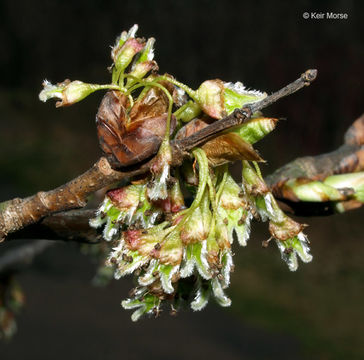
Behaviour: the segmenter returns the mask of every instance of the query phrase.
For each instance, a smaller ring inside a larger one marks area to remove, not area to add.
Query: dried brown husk
[[[250,144],[245,141],[238,135],[234,133],[226,133],[215,138],[205,143],[202,147],[206,154],[211,165],[214,166],[218,166],[228,162],[232,162],[238,160],[263,161],[263,160]],[[183,127],[176,135],[176,139],[181,139],[189,136],[209,125],[214,119],[205,116],[200,119],[196,118]]]
[[[96,117],[97,131],[101,148],[114,168],[118,168],[132,165],[142,161],[148,158],[157,152],[165,134],[168,114],[167,114],[169,102],[165,93],[160,89],[152,86],[141,99],[136,102],[128,113],[129,100],[125,95],[118,91],[110,91],[106,93],[101,103]],[[176,119],[172,116],[171,123],[171,134],[174,130],[176,125]]]

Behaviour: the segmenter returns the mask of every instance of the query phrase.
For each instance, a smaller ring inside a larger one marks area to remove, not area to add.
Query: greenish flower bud
[[[153,179],[148,186],[148,196],[150,200],[166,199],[168,196],[168,190],[167,183],[169,179],[170,173],[170,166],[172,159],[171,146],[164,140],[161,145],[158,153],[155,158],[155,161],[151,167],[151,171],[154,175]]]
[[[153,206],[146,197],[146,185],[142,184],[131,185],[108,191],[105,198],[96,213],[96,218],[90,219],[89,223],[91,227],[97,228],[105,225],[103,232],[105,240],[110,241],[118,234],[119,230],[131,225],[136,225],[145,229],[154,225],[161,211]]]
[[[224,84],[221,80],[217,79],[215,80],[208,80],[202,83],[196,92],[198,102],[204,112],[213,118],[217,119],[221,119],[227,114],[224,105]]]
[[[265,98],[268,94],[253,90],[247,90],[242,83],[238,82],[234,84],[232,83],[225,83],[218,79],[214,80],[209,80],[202,83],[196,93],[196,97],[197,101],[205,113],[216,119],[220,119],[231,113],[237,108],[242,108],[245,104],[257,102]]]
[[[124,276],[134,273],[137,270],[148,264],[150,257],[145,255],[141,255],[138,251],[132,251],[125,248],[118,247],[111,253],[110,257],[106,263],[107,265],[112,266],[114,261],[113,259],[116,259],[116,266],[114,277],[117,280]]]
[[[152,71],[157,71],[158,67],[157,62],[153,61],[154,55],[154,48],[155,38],[149,38],[143,49],[140,54],[140,55],[133,63],[131,67],[131,71],[127,74],[132,76],[128,78],[126,87],[128,88],[135,84],[137,80],[135,79],[142,79],[148,72]]]
[[[179,231],[173,231],[167,235],[165,239],[161,243],[161,249],[152,255],[159,259],[162,264],[175,266],[180,264],[182,260],[183,252],[183,246],[182,241],[180,237]]]
[[[131,62],[136,54],[140,52],[144,47],[144,42],[139,39],[129,38],[123,45],[122,47],[113,50],[112,54],[115,67],[118,71],[122,71],[126,69],[126,68]]]
[[[260,140],[264,137],[269,133],[274,130],[278,119],[261,117],[256,117],[258,118],[253,118],[249,120],[232,132],[237,134],[244,140],[250,144],[253,144]]]
[[[181,265],[180,275],[183,279],[192,275],[195,267],[202,278],[206,279],[210,279],[212,275],[209,264],[207,260],[207,241],[203,240],[202,242],[186,245],[184,249],[183,257],[183,261]]]
[[[195,243],[203,240],[207,238],[209,231],[209,229],[211,214],[208,215],[208,217],[203,216],[200,207],[197,207],[191,214],[190,218],[183,227],[181,231],[181,238],[184,244]]]
[[[141,39],[136,39],[135,37],[138,27],[136,24],[127,32],[124,31],[121,35],[116,41],[115,45],[112,49],[111,56],[115,65],[116,70],[122,72],[130,64],[133,59],[135,55],[143,50],[145,46],[145,42]],[[148,46],[147,53],[144,57],[148,58],[148,53],[153,54],[153,50],[152,49],[154,42],[152,39]],[[145,61],[145,59],[141,61]]]
[[[196,243],[206,239],[209,233],[212,214],[209,208],[209,199],[207,190],[205,190],[203,197],[201,201],[202,204],[195,209],[189,216],[188,214],[188,219],[183,226],[181,230],[181,238],[184,244]]]
[[[261,195],[263,196],[268,193],[269,190],[263,179],[261,179],[255,171],[247,161],[243,161],[243,167],[242,174],[246,191],[254,196]]]
[[[180,186],[179,180],[175,178],[171,178],[170,180],[173,184],[171,189],[168,189],[168,194],[166,199],[162,199],[154,200],[153,203],[156,207],[160,209],[165,213],[177,213],[183,209],[185,209],[184,199]]]
[[[290,271],[296,271],[298,267],[297,254],[302,261],[306,263],[311,262],[313,257],[309,252],[308,241],[305,235],[301,232],[294,237],[285,241],[276,240],[276,243],[280,251],[282,259],[286,262],[288,266]]]
[[[282,213],[283,220],[279,222],[275,221],[270,221],[269,228],[269,230],[271,234],[274,238],[279,240],[281,241],[285,241],[296,236],[297,235],[302,231],[305,226],[295,221],[289,217]]]
[[[114,60],[115,54],[115,52],[124,45],[125,42],[130,38],[134,38],[138,29],[138,25],[136,24],[134,24],[130,29],[129,31],[123,31],[120,36],[116,39],[116,42],[113,48],[112,49],[112,57]]]
[[[106,196],[103,202],[97,211],[95,218],[89,220],[89,226],[96,228],[100,227],[105,224],[103,232],[103,236],[106,241],[110,241],[117,235],[120,228],[120,224],[118,221],[119,217],[121,220],[125,214],[121,214],[120,210],[113,206],[112,201]]]
[[[158,297],[152,294],[147,293],[147,288],[142,288],[142,290],[139,290],[137,295],[132,298],[122,301],[121,305],[125,309],[136,309],[132,315],[131,318],[133,322],[137,321],[144,315],[151,315],[156,311],[154,310],[159,308],[161,301]]]
[[[234,231],[237,236],[239,244],[245,247],[250,234],[250,222],[252,215],[247,210],[247,202],[243,194],[241,189],[231,176],[228,173],[219,201],[218,208],[218,212],[220,216],[226,224],[230,243],[233,243],[234,235]]]
[[[63,82],[56,85],[52,85],[51,83],[46,80],[42,83],[44,88],[40,93],[38,98],[45,103],[49,99],[54,98],[62,100],[57,102],[56,103],[56,107],[67,106],[71,105],[82,100],[89,95],[94,92],[98,90],[109,88],[110,86],[107,85],[89,84],[76,80],[71,82],[71,81],[67,79]]]
[[[244,85],[240,82],[236,82],[235,84],[231,83],[225,83],[224,85],[225,89],[224,94],[224,100],[225,108],[228,114],[232,112],[237,108],[241,108],[245,105],[249,103],[253,103],[261,100],[268,96],[266,94],[256,90],[250,90],[246,89]]]
[[[172,294],[175,290],[173,283],[174,282],[173,276],[177,273],[179,269],[179,265],[160,265],[158,271],[159,269],[159,275],[161,283],[163,289],[166,294]]]
[[[138,81],[135,79],[141,79],[149,72],[153,70],[154,71],[158,69],[157,63],[154,61],[144,61],[146,62],[139,63],[135,65],[133,69],[133,70],[128,74],[134,77],[132,78],[128,78],[126,88],[132,87],[131,86]]]

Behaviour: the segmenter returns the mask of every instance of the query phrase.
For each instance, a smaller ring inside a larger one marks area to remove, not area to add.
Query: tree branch
[[[286,182],[291,179],[299,179],[304,182],[311,181],[323,180],[329,176],[364,171],[364,113],[349,127],[344,136],[344,144],[334,151],[316,156],[303,157],[298,158],[276,170],[276,171],[265,179],[270,188],[284,210],[298,215],[307,216],[330,215],[336,212],[335,203],[330,201],[316,202],[306,202],[295,199],[289,189],[285,187]],[[361,202],[351,200],[350,197],[342,202],[342,206],[345,211],[355,209],[363,205]]]
[[[0,204],[0,241],[4,239],[9,233],[17,231],[24,227],[37,222],[44,217],[57,212],[86,206],[88,195],[108,185],[112,184],[125,178],[148,172],[151,165],[152,159],[145,163],[120,171],[114,170],[103,156],[93,167],[81,175],[62,186],[47,192],[39,192],[35,195],[24,199],[17,198],[4,203]],[[317,70],[308,70],[298,79],[277,92],[267,97],[263,100],[241,109],[237,109],[230,115],[210,125],[187,138],[172,142],[173,160],[172,166],[179,165],[190,150],[212,138],[225,130],[242,124],[250,117],[253,112],[260,110],[308,85],[316,78]]]
[[[361,171],[364,171],[364,113],[349,128],[346,132],[344,138],[344,144],[336,150],[329,153],[314,156],[298,158],[278,169],[272,174],[266,177],[265,180],[276,197],[280,202],[282,209],[297,215],[308,216],[327,215],[335,213],[334,207],[332,202],[321,202],[317,203],[300,201],[298,202],[292,201],[289,195],[284,192],[284,185],[287,180],[294,178],[304,178],[312,180],[321,180],[333,174],[342,174]],[[74,210],[62,212],[46,217],[41,221],[15,233],[9,234],[8,239],[31,239],[35,238],[58,239],[94,243],[99,241],[101,236],[98,231],[88,226],[88,221],[94,214],[94,210],[86,209],[84,210]],[[347,202],[348,209],[355,208],[359,205],[351,202]]]
[[[311,69],[302,74],[301,77],[278,91],[255,103],[248,105],[241,109],[237,109],[231,114],[220,120],[215,122],[186,138],[181,140],[175,141],[173,144],[178,153],[182,153],[191,149],[215,137],[223,131],[241,125],[255,112],[263,109],[271,105],[284,97],[290,95],[306,86],[310,85],[310,83],[314,81],[317,75],[317,70]],[[178,159],[178,154],[176,154]]]
[[[333,174],[340,174],[364,170],[364,114],[352,124],[345,134],[343,145],[333,152],[312,157],[299,158],[277,170],[265,179],[277,198],[280,206],[284,211],[303,216],[314,216],[329,215],[336,212],[333,202],[295,202],[286,197],[282,189],[285,182],[292,177],[307,177],[312,180],[321,179]],[[88,221],[94,214],[94,210],[83,209],[62,212],[48,216],[39,222],[9,235],[7,240],[22,239],[50,239],[94,244],[99,242],[102,234],[88,225]],[[9,251],[0,257],[0,273],[16,270],[28,263],[37,255],[46,250],[53,241],[39,240]],[[359,204],[348,201],[344,205],[349,210],[356,208]]]

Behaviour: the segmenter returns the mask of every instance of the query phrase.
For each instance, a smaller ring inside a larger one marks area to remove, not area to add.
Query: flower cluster
[[[69,105],[81,100],[96,90],[108,89],[97,114],[98,134],[102,150],[116,169],[140,163],[154,155],[149,174],[109,191],[90,223],[94,228],[103,228],[103,238],[113,246],[105,264],[113,269],[115,279],[133,273],[137,285],[122,304],[125,309],[135,309],[131,319],[137,320],[144,314],[158,314],[167,302],[173,313],[187,304],[194,310],[201,310],[212,297],[222,306],[229,306],[231,301],[225,293],[230,281],[230,275],[234,268],[231,247],[234,241],[245,247],[250,235],[250,223],[254,217],[269,221],[269,230],[290,270],[297,270],[297,255],[305,262],[312,260],[302,226],[282,212],[263,180],[257,162],[263,161],[252,145],[274,130],[277,120],[256,113],[240,127],[232,129],[194,149],[180,167],[174,168],[170,141],[188,136],[244,106],[264,99],[267,95],[263,92],[248,89],[241,83],[228,83],[218,79],[203,82],[196,91],[166,74],[157,74],[158,67],[153,58],[155,40],[136,38],[137,25],[128,32],[123,32],[112,48],[112,82],[106,85],[86,84],[79,81],[66,81],[55,86],[46,81],[39,98],[44,101],[53,98],[61,99],[57,106]],[[228,162],[242,160],[242,177],[240,186],[229,173]]]
[[[135,274],[137,286],[132,292],[129,299],[122,302],[122,307],[135,310],[131,318],[135,321],[145,314],[159,314],[164,303],[169,303],[172,313],[189,304],[193,310],[201,310],[212,296],[222,306],[229,306],[231,302],[224,292],[230,282],[230,275],[234,267],[231,246],[235,238],[241,246],[246,246],[250,233],[250,223],[254,214],[260,214],[261,219],[270,221],[269,229],[276,242],[284,260],[292,271],[297,269],[297,255],[305,262],[311,261],[306,238],[302,231],[303,226],[293,221],[281,211],[258,172],[247,161],[243,161],[243,183],[240,187],[231,176],[226,165],[213,169],[209,165],[208,158],[202,149],[195,149],[193,153],[198,170],[196,187],[191,182],[189,188],[194,194],[194,199],[189,208],[185,207],[179,183],[185,184],[191,179],[187,176],[175,177],[173,183],[167,190],[168,196],[163,200],[152,200],[148,194],[148,184],[131,185],[108,192],[106,198],[98,211],[98,216],[89,223],[96,227],[104,224],[104,238],[116,242],[106,264],[114,267],[116,279],[129,274]]]

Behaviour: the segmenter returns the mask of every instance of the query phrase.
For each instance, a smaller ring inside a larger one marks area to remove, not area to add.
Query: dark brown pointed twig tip
[[[318,69],[310,69],[301,75],[301,76],[304,81],[305,81],[305,85],[307,86],[316,79],[318,71],[316,70]]]

